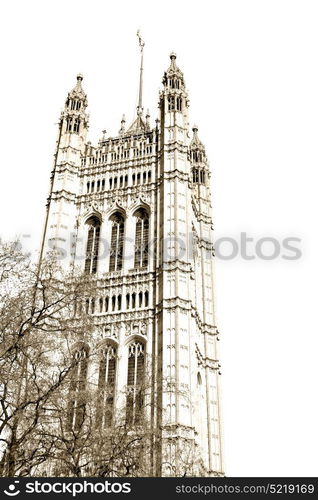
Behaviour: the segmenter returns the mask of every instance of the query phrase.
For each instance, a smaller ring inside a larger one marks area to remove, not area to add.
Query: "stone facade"
[[[118,136],[108,137],[105,130],[97,145],[93,146],[87,139],[88,128],[87,99],[82,87],[83,76],[78,75],[76,86],[68,95],[61,117],[47,210],[47,218],[41,255],[54,248],[65,267],[79,266],[96,279],[96,296],[86,300],[87,313],[94,315],[99,338],[112,348],[112,353],[117,359],[113,391],[119,396],[113,405],[126,403],[119,395],[127,385],[137,384],[139,356],[143,356],[143,364],[151,389],[151,424],[161,435],[161,444],[154,452],[155,474],[160,475],[174,475],[183,449],[190,443],[195,443],[201,474],[223,476],[219,387],[218,332],[215,322],[213,290],[213,260],[210,173],[204,146],[199,139],[196,125],[189,131],[189,102],[183,74],[178,67],[174,52],[170,57],[170,65],[163,77],[163,87],[159,95],[159,119],[151,126],[149,113],[144,115],[140,98],[135,121],[128,128],[123,116]],[[136,362],[134,382],[129,381],[129,360],[132,356]]]

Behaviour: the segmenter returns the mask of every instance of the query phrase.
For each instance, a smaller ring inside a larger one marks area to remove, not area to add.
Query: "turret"
[[[64,145],[68,144],[73,145],[79,142],[85,142],[87,136],[88,124],[88,115],[86,111],[87,107],[87,97],[82,88],[82,82],[83,78],[82,74],[78,74],[76,86],[68,93],[64,108],[61,114],[62,126],[62,136],[66,134]]]
[[[185,144],[187,143],[188,131],[188,112],[189,102],[183,73],[176,64],[176,55],[173,51],[170,55],[170,65],[168,69],[164,74],[162,82],[164,87],[160,94],[160,99],[159,103],[161,114],[161,119],[162,131],[166,127],[164,142],[169,142],[176,140]],[[171,130],[171,127],[178,127],[179,130],[176,129],[174,135]]]
[[[63,110],[60,117],[59,133],[51,181],[50,195],[48,201],[48,217],[45,223],[44,236],[48,250],[54,249],[61,258],[61,264],[67,268],[73,258],[73,235],[71,230],[74,226],[76,207],[76,198],[80,190],[80,180],[81,156],[85,149],[88,128],[87,97],[82,88],[83,75],[78,74],[76,86],[68,93]]]
[[[193,135],[189,148],[189,158],[191,165],[192,181],[194,185],[205,185],[208,183],[208,179],[209,173],[206,154],[204,145],[200,140],[198,136],[198,128],[195,124],[192,129]]]

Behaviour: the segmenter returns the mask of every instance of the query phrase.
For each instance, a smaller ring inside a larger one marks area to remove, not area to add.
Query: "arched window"
[[[77,118],[75,118],[74,122],[73,131],[76,133],[78,133],[80,128],[80,120]]]
[[[130,294],[127,294],[126,297],[126,309],[128,310],[130,307]]]
[[[99,250],[100,232],[100,220],[94,216],[89,218],[86,224],[88,225],[88,234],[86,251],[85,270],[86,273],[97,273],[97,263]]]
[[[85,400],[84,393],[86,388],[88,348],[84,346],[75,351],[73,355],[73,366],[71,370],[71,378],[69,394],[68,415],[68,424],[69,430],[79,431],[83,424],[85,417]]]
[[[126,419],[128,424],[135,424],[140,422],[142,416],[143,402],[145,361],[145,347],[142,342],[134,341],[128,347],[128,362],[127,385]]]
[[[66,126],[66,132],[70,132],[72,131],[73,119],[72,117],[68,117],[67,119]]]
[[[117,271],[122,269],[123,255],[124,233],[124,225],[125,225],[123,216],[119,213],[115,213],[110,219],[112,222],[111,238],[110,257],[109,271]]]
[[[145,293],[145,301],[144,306],[147,307],[149,306],[149,293],[147,290]]]
[[[133,215],[136,217],[135,250],[134,267],[137,268],[144,268],[148,266],[148,251],[149,229],[149,217],[148,213],[145,209],[141,208]]]
[[[97,425],[101,424],[104,427],[109,427],[112,423],[114,404],[114,396],[116,376],[117,350],[115,346],[110,343],[102,348],[99,369],[99,378],[98,383],[99,395],[97,405]]]
[[[181,97],[177,97],[176,100],[176,107],[178,111],[182,111],[182,99]]]
[[[175,109],[175,101],[174,96],[168,96],[168,111],[171,111]]]
[[[134,293],[132,293],[132,306],[131,306],[133,310],[136,306],[136,294]]]

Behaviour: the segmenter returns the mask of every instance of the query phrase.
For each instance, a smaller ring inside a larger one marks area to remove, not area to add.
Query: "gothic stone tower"
[[[41,255],[52,249],[58,252],[65,267],[79,266],[96,280],[96,296],[85,300],[87,313],[93,315],[96,326],[102,333],[102,362],[104,369],[99,371],[98,387],[103,383],[111,397],[107,398],[103,425],[109,425],[118,405],[128,405],[130,419],[136,419],[143,402],[137,397],[141,381],[147,379],[150,387],[150,424],[159,438],[153,452],[153,474],[158,475],[179,475],[188,474],[223,475],[219,389],[219,364],[217,351],[218,331],[215,324],[213,289],[213,262],[210,175],[205,149],[198,137],[198,129],[195,125],[190,134],[188,116],[189,102],[183,74],[176,64],[176,55],[172,52],[170,65],[163,78],[163,87],[159,96],[159,119],[151,126],[149,113],[144,116],[142,105],[142,67],[141,63],[139,104],[134,122],[127,129],[124,116],[117,137],[106,137],[106,130],[96,146],[87,141],[88,122],[87,99],[82,87],[82,76],[78,74],[76,87],[68,94],[60,119],[58,140],[47,210],[47,217]],[[185,464],[190,442],[196,458],[190,471]]]

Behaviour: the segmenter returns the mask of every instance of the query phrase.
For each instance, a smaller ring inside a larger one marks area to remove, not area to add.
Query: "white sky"
[[[178,53],[177,63],[184,72],[191,102],[190,119],[198,124],[200,137],[206,144],[213,175],[213,202],[216,237],[227,236],[236,238],[244,231],[253,238],[294,236],[302,238],[303,257],[300,261],[220,260],[216,262],[217,309],[222,340],[221,350],[226,471],[227,476],[317,476],[318,422],[317,399],[317,252],[318,82],[318,5],[316,1],[270,0],[212,1],[108,2],[96,0],[43,2],[29,0],[3,3],[0,34],[2,51],[1,102],[1,135],[0,234],[6,238],[25,233],[31,234],[31,248],[39,244],[57,129],[55,125],[67,93],[74,85],[79,70],[84,74],[83,86],[88,95],[90,115],[90,135],[93,142],[100,137],[103,128],[115,136],[124,112],[128,122],[132,119],[137,100],[138,60],[136,31],[139,27],[146,42],[144,105],[150,109],[152,121],[157,117],[158,89],[172,49]]]

